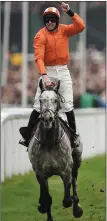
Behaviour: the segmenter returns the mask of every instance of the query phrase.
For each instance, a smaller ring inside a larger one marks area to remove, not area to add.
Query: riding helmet
[[[54,29],[55,30],[58,26],[59,25],[60,13],[58,9],[54,7],[49,7],[46,9],[45,10],[43,14],[43,18],[45,26],[46,24],[46,19],[49,18],[55,18],[56,22],[56,25]]]

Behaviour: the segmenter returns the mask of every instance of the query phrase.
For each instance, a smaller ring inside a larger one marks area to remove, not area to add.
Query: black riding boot
[[[75,115],[73,110],[69,112],[66,112],[66,114],[69,126],[72,132],[73,136],[71,136],[71,140],[73,147],[74,148],[79,146],[78,141],[77,143],[77,139],[79,135],[76,134],[76,128]]]
[[[27,147],[28,147],[30,136],[31,138],[32,131],[35,125],[35,122],[38,118],[40,113],[35,110],[33,110],[30,116],[29,123],[28,121],[28,126],[26,127],[22,127],[19,129],[20,133],[24,139],[24,141],[19,141],[19,143]]]

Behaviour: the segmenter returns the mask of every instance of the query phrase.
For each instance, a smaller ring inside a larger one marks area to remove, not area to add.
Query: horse
[[[68,125],[61,119],[58,113],[60,108],[60,96],[58,92],[60,85],[60,81],[53,87],[46,89],[43,84],[42,80],[40,80],[39,85],[41,90],[41,94],[39,99],[40,101],[40,117],[34,129],[32,137],[29,143],[28,149],[28,153],[29,159],[31,163],[36,176],[36,178],[40,186],[40,196],[39,200],[38,211],[43,214],[47,212],[47,221],[53,221],[52,214],[51,216],[52,197],[50,196],[48,184],[48,179],[54,175],[60,176],[63,182],[64,186],[64,192],[63,207],[67,208],[73,206],[73,217],[81,217],[83,213],[83,210],[79,204],[79,198],[77,194],[77,189],[76,185],[77,179],[78,166],[73,161],[73,151],[71,139],[71,132]],[[71,185],[73,190],[73,196],[70,195]]]

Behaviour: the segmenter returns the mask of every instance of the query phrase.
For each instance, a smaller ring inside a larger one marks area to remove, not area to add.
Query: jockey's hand
[[[49,87],[53,86],[52,85],[52,82],[50,80],[47,75],[43,75],[42,77],[44,85],[46,88]]]
[[[66,12],[70,9],[70,8],[69,4],[67,4],[63,2],[62,2],[61,6],[63,11]]]

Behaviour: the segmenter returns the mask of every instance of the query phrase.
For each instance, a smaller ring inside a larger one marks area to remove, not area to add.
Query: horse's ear
[[[39,86],[42,92],[44,89],[44,88],[43,84],[42,79],[40,79],[39,84]]]
[[[58,80],[57,91],[59,90],[60,86],[60,80]]]
[[[58,80],[57,82],[57,86],[56,84],[53,89],[54,89],[55,92],[58,92],[60,85],[60,80]]]

